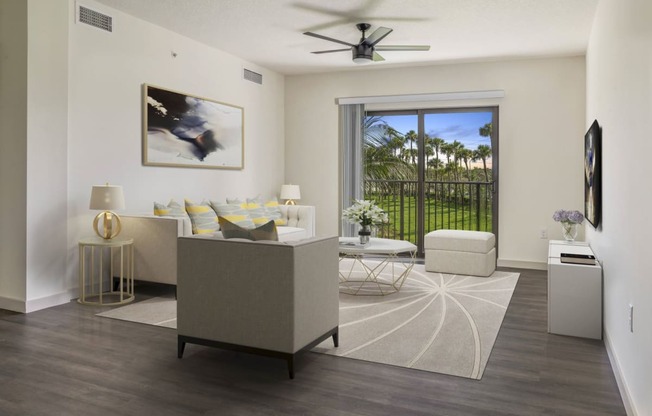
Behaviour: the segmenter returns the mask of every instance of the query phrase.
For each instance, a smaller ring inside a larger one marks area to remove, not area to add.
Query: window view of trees
[[[419,203],[419,133],[411,127],[416,125],[416,115],[406,116],[404,121],[398,116],[370,115],[365,118],[364,133],[364,189],[365,199],[373,199],[389,214],[390,224],[379,231],[383,237],[403,239],[417,243],[419,233],[425,233],[438,229],[492,230],[492,150],[491,145],[492,121],[477,126],[443,126],[423,134],[425,181],[420,185],[424,190],[424,225],[420,226],[417,220],[417,207]],[[461,134],[467,132],[474,127],[473,133]]]

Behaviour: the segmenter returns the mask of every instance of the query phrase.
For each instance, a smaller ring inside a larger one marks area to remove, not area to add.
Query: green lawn
[[[480,211],[479,225],[475,203],[470,208],[467,200],[466,204],[451,202],[428,200],[425,209],[425,233],[439,229],[447,229],[492,231],[492,215],[491,206],[485,208],[483,203]],[[380,207],[388,213],[390,223],[380,228],[378,232],[378,236],[389,238],[403,239],[417,244],[417,224],[416,197],[405,196],[403,202],[403,234],[401,238],[401,206],[399,198],[389,197],[382,198],[378,195],[365,195],[365,199],[374,199]]]

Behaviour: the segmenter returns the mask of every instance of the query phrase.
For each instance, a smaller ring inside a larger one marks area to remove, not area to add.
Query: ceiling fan
[[[354,44],[314,33],[312,32],[304,32],[305,35],[314,37],[349,46],[347,48],[330,50],[316,51],[311,53],[318,54],[348,51],[352,51],[353,62],[358,63],[367,63],[373,61],[384,61],[385,59],[375,51],[429,51],[430,45],[376,45],[383,39],[393,31],[393,29],[382,27],[377,29],[367,37],[365,37],[366,31],[370,29],[371,25],[367,23],[360,23],[355,26],[362,32],[362,36],[358,44]]]

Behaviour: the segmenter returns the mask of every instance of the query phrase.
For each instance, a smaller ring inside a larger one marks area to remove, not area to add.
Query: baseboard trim
[[[503,267],[518,268],[540,270],[547,270],[547,263],[543,262],[539,262],[525,261],[514,260],[498,259],[497,264],[498,267]]]
[[[76,297],[77,289],[69,289],[63,292],[62,292],[36,299],[32,299],[27,301],[26,309],[26,313],[28,313],[56,306],[70,302],[70,300]]]
[[[627,383],[616,355],[614,351],[606,327],[603,330],[603,336],[604,342],[615,378],[621,395],[626,412],[628,416],[638,416],[638,413],[631,397]]]
[[[0,296],[0,309],[2,309],[20,313],[26,313],[26,305],[25,301],[13,298]]]

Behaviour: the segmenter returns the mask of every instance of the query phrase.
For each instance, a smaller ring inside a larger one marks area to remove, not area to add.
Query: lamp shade
[[[110,185],[94,185],[92,189],[89,209],[97,210],[116,210],[125,208],[125,204],[123,192],[123,188],[120,186]]]
[[[280,197],[281,199],[292,200],[297,200],[301,199],[300,189],[299,185],[295,185],[287,184],[286,185],[282,185],[281,190]]]

